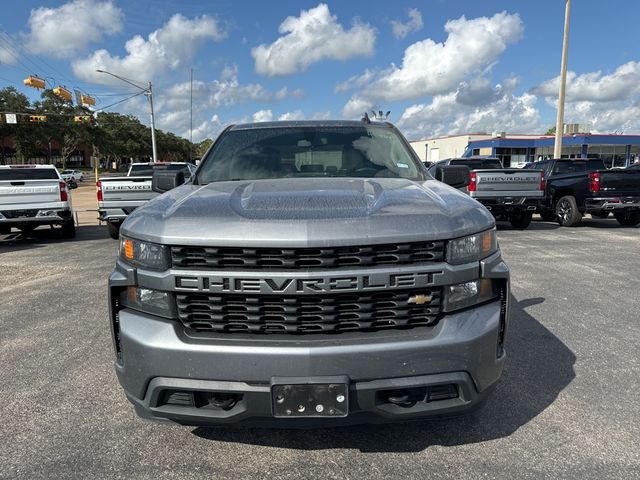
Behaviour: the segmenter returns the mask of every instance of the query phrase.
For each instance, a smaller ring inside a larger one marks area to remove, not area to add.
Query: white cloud
[[[253,122],[268,122],[273,120],[273,115],[272,110],[268,109],[266,110],[260,110],[254,113],[252,117]]]
[[[86,0],[74,0],[55,8],[40,7],[32,10],[28,22],[30,31],[27,36],[26,46],[31,53],[49,55],[60,58],[68,58],[89,44],[101,41],[104,35],[112,35],[122,30],[123,13],[112,1]]]
[[[305,116],[304,114],[301,110],[297,110],[292,112],[287,112],[283,114],[281,114],[278,118],[278,120],[283,121],[288,121],[305,120]]]
[[[373,81],[377,74],[376,72],[372,70],[366,69],[364,73],[357,75],[353,76],[346,80],[337,84],[334,90],[335,93],[338,93],[364,87],[365,86]]]
[[[430,39],[426,39],[411,45],[405,50],[402,65],[398,67],[393,65],[388,69],[373,76],[374,80],[366,86],[360,95],[373,101],[392,101],[412,99],[427,95],[438,95],[445,94],[455,89],[457,85],[471,74],[481,72],[490,68],[510,44],[519,40],[524,29],[519,15],[502,12],[490,17],[481,17],[468,20],[463,16],[458,19],[448,21],[444,28],[448,35],[444,43],[437,43]],[[372,78],[371,72],[365,72],[364,77]]]
[[[374,105],[371,101],[365,99],[357,96],[353,96],[347,103],[343,108],[342,112],[342,116],[348,119],[360,119],[364,112],[370,111]]]
[[[640,62],[631,61],[620,66],[612,73],[604,76],[601,71],[587,73],[579,75],[571,71],[567,72],[566,101],[578,101],[603,102],[627,99],[640,94]],[[531,91],[538,95],[548,97],[557,98],[559,89],[559,76],[542,83]]]
[[[175,69],[193,57],[201,44],[207,40],[219,41],[226,37],[226,33],[215,18],[204,15],[193,19],[189,19],[180,14],[176,14],[164,25],[150,34],[146,40],[138,34],[126,42],[124,47],[127,53],[124,57],[115,56],[104,49],[97,50],[87,58],[74,61],[72,65],[75,75],[81,79],[95,83],[114,84],[116,80],[105,74],[97,73],[95,69],[100,69],[141,81],[152,78],[156,74],[169,69]]]
[[[224,126],[217,114],[212,116],[209,121],[203,121],[193,128],[192,134],[193,142],[197,143],[207,138],[215,139],[224,128]],[[187,130],[181,135],[185,138],[189,139],[189,131]]]
[[[262,44],[252,49],[252,55],[255,61],[255,68],[257,73],[270,76],[287,75],[306,70],[310,65],[326,59],[341,60],[343,61],[356,56],[370,56],[373,52],[376,34],[375,29],[369,25],[355,20],[351,28],[347,30],[337,22],[337,17],[331,14],[329,8],[326,4],[320,3],[317,7],[306,10],[302,10],[299,17],[290,16],[283,21],[279,28],[279,32],[284,35],[271,44]]]
[[[393,33],[396,38],[399,39],[405,38],[409,33],[420,30],[423,26],[423,21],[421,12],[415,8],[411,8],[408,12],[409,20],[405,23],[398,20],[392,20],[391,23]]]
[[[461,86],[458,90],[442,95],[435,96],[430,103],[413,105],[407,108],[401,116],[397,124],[409,138],[415,139],[450,134],[478,132],[505,131],[520,133],[536,132],[542,129],[540,122],[539,112],[536,106],[537,97],[529,92],[518,96],[512,91],[516,83],[512,78],[500,85],[496,85],[493,89],[494,100],[488,103],[473,105],[460,103],[458,99]]]
[[[301,98],[305,93],[299,89],[291,91],[285,86],[274,92],[257,83],[241,84],[238,78],[238,71],[237,66],[228,66],[223,69],[219,79],[209,82],[193,81],[193,95],[194,101],[200,108],[209,107],[213,108],[226,107],[245,102],[266,102],[281,101],[287,98]],[[159,103],[161,107],[165,106],[169,108],[182,108],[190,102],[190,82],[183,82],[169,87]]]
[[[579,75],[571,71],[567,72],[567,82],[565,112],[565,123],[591,123],[593,133],[610,133],[614,131],[623,131],[627,133],[640,132],[640,83],[638,79],[640,75],[640,62],[631,61],[617,67],[612,73],[604,74],[600,71],[584,73]],[[559,77],[555,77],[531,89],[532,94],[542,96],[551,107],[557,108]]]

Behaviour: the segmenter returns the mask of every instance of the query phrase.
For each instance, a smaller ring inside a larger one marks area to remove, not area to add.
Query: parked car
[[[190,425],[269,424],[280,426],[335,425],[402,420],[467,411],[486,398],[500,377],[505,360],[504,339],[509,313],[509,272],[498,247],[493,216],[467,195],[444,183],[460,188],[470,181],[467,167],[440,167],[439,182],[429,175],[404,137],[389,123],[345,121],[312,121],[235,125],[223,131],[202,161],[190,183],[184,184],[183,171],[153,171],[154,190],[165,193],[132,212],[122,224],[118,260],[109,281],[109,304],[118,379],[140,416]]]
[[[119,235],[119,229],[122,222],[131,212],[159,194],[151,189],[151,183],[153,172],[159,170],[182,171],[187,181],[196,169],[192,163],[178,162],[151,162],[149,163],[135,163],[130,166],[126,177],[101,177],[97,183],[97,194],[99,218],[107,223],[109,234],[112,238],[117,239]]]
[[[611,212],[621,225],[632,226],[640,224],[640,169],[629,168],[625,169],[606,169],[602,159],[555,159],[535,162],[532,168],[541,169],[545,172],[546,182],[546,192],[545,203],[539,212],[544,220],[551,221],[556,220],[563,226],[574,226],[579,224],[584,214],[588,213],[595,217],[606,218]]]
[[[9,234],[12,228],[16,228],[25,233],[29,233],[39,226],[48,225],[60,226],[63,237],[70,238],[75,237],[75,226],[68,186],[53,165],[0,165],[0,234]]]
[[[530,225],[533,213],[542,205],[544,194],[544,176],[541,170],[524,170],[520,168],[504,168],[499,160],[495,158],[468,157],[462,158],[445,159],[435,163],[429,168],[429,172],[434,176],[440,167],[453,165],[466,166],[470,171],[470,184],[464,189],[470,196],[484,205],[499,220],[508,220],[514,228],[525,229]]]
[[[66,181],[69,180],[73,180],[77,182],[79,181],[80,182],[84,181],[84,173],[80,170],[70,170],[66,169],[68,170],[62,170],[60,173],[61,177]]]

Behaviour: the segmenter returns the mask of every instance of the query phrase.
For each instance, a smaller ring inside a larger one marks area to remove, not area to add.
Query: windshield
[[[495,159],[458,159],[450,161],[450,165],[463,165],[468,166],[471,170],[478,169],[503,169],[502,165],[499,160]]]
[[[274,128],[257,128],[230,131],[224,134],[202,162],[198,174],[198,184],[211,182],[302,177],[393,177],[416,179],[420,173],[409,151],[397,133],[390,129],[364,125],[360,127],[301,126]]]
[[[182,164],[160,164],[156,165],[132,165],[128,176],[152,176],[155,169],[156,170],[163,170],[176,171],[183,170],[186,177],[190,176],[190,171],[186,165]]]
[[[54,179],[59,179],[57,172],[52,168],[45,168],[41,169],[31,168],[11,168],[7,169],[0,169],[0,181],[10,181],[31,180]]]

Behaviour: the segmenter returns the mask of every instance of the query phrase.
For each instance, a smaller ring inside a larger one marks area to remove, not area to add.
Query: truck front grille
[[[269,269],[324,269],[344,267],[368,267],[380,265],[396,265],[440,262],[444,261],[444,241],[439,241],[393,244],[386,244],[321,248],[244,248],[175,246],[171,247],[172,261],[173,267],[179,269]]]
[[[405,328],[436,324],[441,308],[441,288],[415,290],[390,290],[376,292],[289,296],[279,295],[209,294],[180,294],[176,295],[179,318],[185,327],[197,331],[229,333],[279,333],[294,334],[317,333],[334,333],[348,331],[369,331],[390,328]]]

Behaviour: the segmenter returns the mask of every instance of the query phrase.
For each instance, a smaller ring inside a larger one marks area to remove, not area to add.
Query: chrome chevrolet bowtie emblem
[[[432,301],[433,297],[432,295],[414,295],[409,298],[408,303],[413,304],[421,305],[429,303]]]

